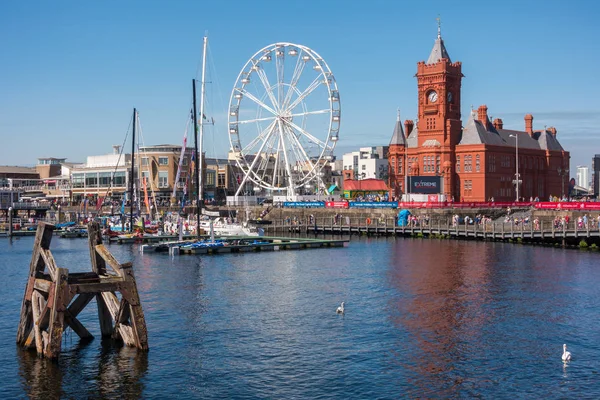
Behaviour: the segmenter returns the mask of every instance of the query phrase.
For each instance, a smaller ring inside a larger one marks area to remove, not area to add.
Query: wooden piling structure
[[[68,269],[58,267],[49,248],[51,242],[54,225],[40,221],[37,229],[30,266],[30,271],[22,303],[20,319],[17,335],[17,344],[27,348],[36,348],[38,355],[53,359],[57,359],[61,349],[62,336],[65,329],[69,327],[84,341],[94,338],[77,318],[78,314],[95,298],[97,302],[101,332],[103,337],[111,337],[144,351],[148,351],[148,342],[146,324],[131,263],[120,264],[103,245],[99,224],[95,222],[88,224],[90,254],[92,272],[70,273]]]

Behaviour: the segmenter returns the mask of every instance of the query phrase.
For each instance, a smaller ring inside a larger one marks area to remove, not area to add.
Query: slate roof
[[[418,131],[415,123],[415,126],[411,132],[406,139],[407,141],[408,148],[417,148],[418,146]]]
[[[447,51],[440,33],[438,31],[438,36],[434,44],[434,46],[431,52],[426,64],[434,64],[438,62],[443,58],[447,58],[450,63],[451,60]]]
[[[401,120],[398,118],[395,125],[392,138],[390,142],[390,145],[404,145],[406,144],[406,140]]]
[[[485,128],[482,122],[476,119],[474,111],[463,128],[461,138],[458,145],[484,144],[491,145],[515,147],[516,141],[511,135],[518,135],[518,148],[557,151],[563,151],[562,147],[554,135],[546,130],[536,131],[530,136],[528,132],[504,129],[495,129],[488,119],[488,129]]]
[[[35,167],[10,166],[0,166],[0,173],[3,174],[27,174],[38,175],[37,171],[36,171]]]

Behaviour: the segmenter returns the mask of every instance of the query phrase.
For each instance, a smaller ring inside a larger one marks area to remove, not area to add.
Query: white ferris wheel
[[[231,150],[243,175],[236,196],[248,190],[259,192],[264,190],[292,196],[324,187],[321,171],[326,162],[333,159],[333,152],[338,139],[341,116],[340,96],[334,76],[323,58],[313,50],[305,46],[289,43],[276,43],[265,47],[254,54],[246,63],[239,74],[232,91],[229,107],[229,134]]]

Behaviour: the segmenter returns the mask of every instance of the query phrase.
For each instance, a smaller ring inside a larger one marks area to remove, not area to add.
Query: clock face
[[[428,96],[428,98],[430,102],[435,103],[438,99],[438,95],[435,91],[431,91]]]
[[[450,104],[452,101],[453,97],[451,92],[448,92],[447,95],[447,100]]]

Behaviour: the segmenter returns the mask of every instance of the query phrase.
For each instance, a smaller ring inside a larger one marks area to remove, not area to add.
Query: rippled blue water
[[[98,338],[82,346],[74,333],[67,334],[59,363],[51,363],[16,347],[15,338],[33,239],[0,240],[0,398],[249,398],[372,399],[421,398],[600,398],[599,253],[483,242],[354,237],[347,248],[204,256],[170,256],[138,253],[135,247],[114,245],[109,248],[120,262],[133,261],[149,332],[150,353],[140,355],[136,350],[101,342],[94,302],[81,315],[82,322]],[[52,248],[59,265],[74,271],[90,270],[86,240],[53,238]],[[574,357],[566,367],[561,361],[562,343],[567,343]],[[341,301],[346,302],[346,315],[336,315],[335,310]]]

